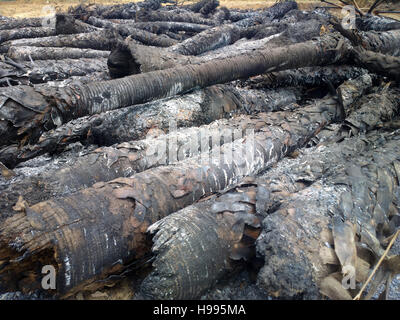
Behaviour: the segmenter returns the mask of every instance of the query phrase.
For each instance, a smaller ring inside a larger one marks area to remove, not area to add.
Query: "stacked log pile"
[[[43,26],[41,19],[1,19],[0,42],[0,299],[37,298],[78,299],[92,294],[139,299],[196,299],[204,295],[215,298],[215,286],[232,286],[238,274],[252,270],[246,286],[261,298],[345,299],[372,298],[383,281],[387,287],[380,297],[388,297],[392,280],[400,271],[399,254],[389,252],[400,231],[400,127],[399,123],[400,23],[368,14],[356,18],[356,29],[345,29],[339,20],[324,10],[300,11],[295,1],[281,1],[268,8],[244,12],[220,7],[217,0],[203,0],[191,5],[176,5],[174,1],[146,0],[142,2],[114,5],[80,5],[54,17],[54,27]],[[43,289],[42,266],[54,266],[56,288]]]

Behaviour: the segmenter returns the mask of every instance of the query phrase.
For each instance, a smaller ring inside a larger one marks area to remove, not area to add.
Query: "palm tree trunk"
[[[118,31],[119,34],[123,36],[131,36],[131,38],[141,42],[146,45],[164,47],[169,47],[179,42],[173,39],[172,39],[166,35],[157,35],[153,33],[143,30],[134,27],[127,24],[121,24],[115,23],[102,19],[92,16],[88,19],[88,23],[98,27],[104,27],[113,28]]]
[[[140,298],[161,299],[198,299],[207,290],[213,287],[217,281],[239,267],[237,261],[242,259],[249,260],[255,256],[255,241],[260,232],[260,221],[256,214],[256,207],[262,203],[268,201],[268,191],[247,178],[246,185],[253,183],[251,187],[238,187],[212,200],[204,201],[183,209],[164,218],[149,227],[149,233],[154,234],[152,251],[155,256],[152,266],[152,271],[142,282],[140,288]],[[199,230],[208,230],[200,233]]]
[[[0,148],[0,162],[11,168],[15,167],[18,163],[25,161],[46,153],[61,152],[72,143],[79,141],[86,145],[90,143],[103,146],[138,139],[143,139],[149,131],[156,129],[161,130],[167,130],[172,119],[177,122],[177,127],[194,126],[209,123],[214,120],[227,117],[236,113],[246,113],[265,111],[276,111],[299,100],[300,91],[294,88],[261,91],[255,90],[246,90],[222,85],[195,91],[180,97],[133,106],[96,115],[83,117],[72,121],[57,128],[43,133],[37,144],[20,147],[17,143]]]
[[[229,45],[239,40],[240,36],[240,32],[239,28],[229,24],[208,29],[186,40],[168,48],[168,50],[172,52],[177,53],[184,55],[190,55],[195,56],[205,52]]]
[[[101,50],[85,49],[65,47],[66,48],[54,47],[45,47],[13,46],[8,49],[7,56],[13,59],[22,61],[39,60],[53,60],[70,59],[93,58],[107,58],[111,52]]]
[[[248,136],[223,145],[220,151],[212,154],[204,153],[197,158],[187,159],[177,164],[150,169],[127,178],[121,178],[105,183],[100,183],[69,196],[46,201],[25,209],[22,202],[15,208],[22,207],[23,213],[12,216],[3,223],[0,232],[0,260],[2,264],[0,273],[6,275],[2,281],[15,281],[14,272],[21,274],[35,266],[39,258],[42,264],[51,264],[57,268],[57,291],[65,297],[81,289],[96,289],[105,283],[95,281],[105,278],[111,274],[118,274],[124,270],[126,265],[148,254],[151,244],[145,233],[151,224],[172,213],[192,204],[201,198],[233,186],[246,176],[253,175],[269,167],[297,148],[302,146],[328,122],[334,120],[337,113],[338,103],[333,99],[327,98],[319,103],[291,112],[278,112],[254,116],[252,121],[265,128],[262,132],[253,134],[253,139]],[[247,124],[243,123],[242,129],[246,130]],[[31,280],[40,279],[32,275]]]
[[[383,235],[382,230],[389,230],[387,224],[390,213],[389,205],[396,200],[395,191],[398,186],[397,175],[393,165],[398,163],[397,156],[399,151],[398,136],[375,131],[367,135],[356,136],[326,145],[322,150],[315,150],[310,154],[293,161],[289,160],[277,170],[273,169],[259,180],[266,184],[273,184],[270,203],[264,211],[263,230],[257,242],[257,252],[265,258],[265,264],[258,274],[258,285],[269,295],[273,294],[277,298],[293,299],[300,296],[305,299],[321,299],[321,293],[332,299],[352,299],[354,295],[351,290],[346,290],[341,284],[343,280],[342,267],[339,260],[341,248],[351,248],[351,241],[357,241],[357,256],[354,265],[357,286],[364,283],[373,266],[382,254],[385,244],[379,241],[390,234]],[[332,224],[334,229],[338,227],[333,217],[350,222],[359,237],[347,239],[332,235]],[[384,273],[389,272],[383,267]],[[307,173],[305,168],[311,168]],[[299,168],[299,161],[303,164]],[[329,176],[328,172],[335,173]]]
[[[141,9],[136,12],[136,22],[152,22],[161,21],[182,22],[198,24],[214,26],[218,23],[212,19],[206,18],[203,15],[184,10],[180,9],[176,10],[164,11],[157,11],[146,9]]]
[[[0,26],[0,30],[8,30],[24,28],[35,27],[43,27],[43,18],[24,18],[22,19],[18,18],[18,19],[6,17],[2,17],[0,21],[2,22]]]
[[[23,84],[27,84],[27,82],[35,84],[51,81],[63,80],[75,76],[83,76],[91,74],[95,72],[101,72],[107,69],[107,60],[104,58],[98,59],[100,58],[92,59],[83,58],[81,59],[45,60],[36,60],[33,65],[31,62],[18,62],[19,67],[15,67],[7,58],[5,63],[0,63],[1,68],[7,71],[0,79],[7,78],[11,81]]]
[[[10,41],[3,43],[0,47],[0,52],[7,52],[10,47],[20,46],[39,47],[69,47],[85,49],[106,50],[111,50],[114,44],[115,40],[115,36],[112,31],[106,30],[101,30],[88,33],[82,33],[70,35],[62,35],[46,37],[36,38],[33,39],[27,38]]]
[[[0,44],[6,41],[25,38],[35,38],[52,36],[56,34],[54,28],[46,27],[25,27],[27,28],[22,28],[6,30],[0,30]]]
[[[242,90],[222,86],[214,87],[176,99],[172,99],[149,106],[136,107],[122,112],[118,111],[118,117],[108,114],[104,115],[103,119],[96,118],[84,119],[75,126],[67,125],[60,133],[60,128],[41,137],[40,144],[33,146],[27,146],[20,149],[16,146],[8,146],[0,150],[0,162],[11,168],[19,162],[35,157],[46,152],[57,152],[74,141],[78,141],[79,130],[86,129],[81,135],[95,143],[106,145],[115,140],[126,141],[119,145],[101,148],[85,156],[80,156],[76,162],[60,169],[54,163],[55,170],[50,169],[16,183],[12,183],[8,188],[2,190],[2,198],[0,202],[1,220],[15,213],[12,208],[20,196],[31,205],[55,197],[65,196],[101,181],[107,181],[158,166],[171,164],[189,157],[194,157],[205,150],[193,147],[194,143],[185,144],[189,141],[196,141],[205,137],[211,137],[215,148],[226,142],[215,139],[224,129],[239,130],[241,122],[248,122],[248,127],[256,132],[261,130],[247,115],[227,120],[222,118],[233,113],[245,113],[245,106],[251,110],[266,111],[279,110],[296,100],[296,96],[285,90],[280,90],[264,94],[260,91]],[[167,143],[171,146],[176,145],[179,150],[174,157],[161,154],[150,154],[150,150],[154,150],[154,146],[163,146],[162,143]],[[151,132],[163,132],[169,129],[174,130],[175,126],[181,129],[156,138],[151,137]],[[219,120],[213,123],[199,127],[192,126],[207,123],[215,119]],[[173,105],[175,110],[180,110],[178,114],[170,110]],[[171,124],[171,118],[178,122]],[[182,129],[184,125],[192,128]],[[262,108],[268,103],[268,109]]]

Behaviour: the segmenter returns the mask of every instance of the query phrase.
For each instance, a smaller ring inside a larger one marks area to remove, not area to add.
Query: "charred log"
[[[56,22],[55,26],[56,34],[71,34],[86,33],[96,31],[100,30],[99,29],[95,27],[78,20],[71,16],[63,14],[57,14],[56,17]]]
[[[124,44],[118,45],[114,51],[118,56],[120,53],[125,57],[125,61],[121,62],[121,67],[118,67],[111,57],[109,60],[112,66],[110,72],[112,77],[117,77],[119,72],[126,76],[126,65],[133,63],[137,64],[136,68],[128,69],[137,72],[146,72],[165,69],[180,65],[184,65],[192,63],[201,63],[209,61],[213,59],[220,59],[234,57],[240,54],[250,53],[257,49],[263,49],[279,47],[312,39],[320,33],[320,24],[314,20],[306,22],[307,25],[311,26],[312,30],[308,29],[306,36],[292,27],[287,28],[284,25],[277,29],[273,28],[270,33],[273,33],[281,28],[287,29],[279,34],[273,34],[266,38],[255,41],[250,41],[228,45],[230,43],[248,35],[249,30],[245,30],[236,35],[237,28],[227,25],[207,30],[176,45],[165,50],[156,49],[138,45],[129,38],[127,38]],[[184,56],[191,52],[195,54],[211,49],[212,48],[216,49],[209,52],[205,55],[198,56]],[[220,46],[227,46],[217,49]]]
[[[272,88],[292,86],[298,86],[310,88],[326,86],[328,82],[335,86],[337,86],[346,80],[358,77],[367,73],[366,69],[355,67],[348,65],[333,65],[335,66],[301,68],[290,70],[269,73],[251,78],[248,80],[242,82],[241,85],[245,87],[256,88]]]
[[[207,15],[213,12],[219,5],[219,1],[217,0],[203,0],[196,2],[196,3],[186,7],[188,8],[188,9],[196,13],[200,13],[204,15]]]
[[[14,29],[6,30],[0,30],[0,43],[10,40],[26,38],[35,38],[52,36],[56,34],[54,28],[46,27],[31,27],[27,28]]]
[[[291,113],[279,112],[268,114],[264,120],[253,119],[266,128],[262,132],[254,134],[254,139],[240,139],[222,146],[220,152],[182,161],[177,165],[154,168],[134,175],[130,178],[120,178],[107,183],[98,183],[91,188],[83,190],[68,197],[46,201],[24,209],[24,213],[14,215],[3,223],[0,233],[0,258],[5,264],[0,272],[9,275],[3,281],[12,281],[14,272],[21,274],[22,270],[32,270],[41,256],[41,263],[51,264],[57,267],[58,292],[64,296],[68,296],[81,289],[93,289],[105,284],[99,280],[113,274],[118,274],[124,269],[124,265],[142,257],[149,251],[149,243],[145,236],[148,226],[169,214],[190,205],[201,198],[234,185],[246,176],[254,174],[270,166],[287,154],[306,143],[327,121],[332,121],[336,113],[337,103],[327,98],[322,105],[318,104]],[[233,161],[226,161],[228,153],[232,155],[232,150],[237,157],[232,157]],[[86,241],[67,241],[76,237],[82,238]],[[56,222],[57,228],[51,227]],[[18,259],[17,264],[11,262]],[[301,125],[297,119],[302,119]]]
[[[34,27],[42,27],[46,26],[46,19],[44,18],[27,18],[19,19],[4,17],[4,21],[3,19],[2,22],[5,22],[0,25],[0,30],[8,30],[25,28]]]
[[[111,50],[115,44],[118,36],[110,30],[103,30],[99,31],[95,31],[90,33],[84,33],[69,35],[63,35],[30,39],[21,39],[3,43],[0,47],[0,52],[7,52],[10,47],[18,46],[39,47],[69,47],[85,49],[106,50]]]
[[[133,25],[136,28],[145,30],[154,33],[159,34],[164,33],[169,31],[174,32],[184,31],[187,32],[198,33],[204,31],[210,27],[207,25],[179,22],[170,22],[158,21],[156,22],[138,22]]]
[[[232,25],[223,25],[225,26],[220,26],[206,30],[184,41],[173,46],[168,49],[172,52],[177,53],[184,55],[191,55],[195,56],[205,52],[229,45],[235,42],[239,39],[240,35],[239,28]]]
[[[4,73],[0,73],[0,79],[7,78],[11,81],[15,82],[18,84],[27,84],[32,83],[34,84],[57,80],[63,80],[75,76],[84,76],[96,72],[101,72],[107,69],[106,59],[85,59],[85,58],[70,60],[72,59],[56,60],[36,60],[33,65],[31,62],[20,62],[18,67],[10,63],[10,62],[6,57],[3,70],[8,70]]]
[[[136,12],[136,22],[147,22],[164,21],[181,22],[198,24],[202,25],[206,25],[215,26],[216,22],[211,19],[204,18],[201,14],[191,12],[182,10],[172,11],[154,11],[146,9],[142,9]]]
[[[235,113],[269,111],[281,110],[286,106],[295,103],[299,98],[299,92],[294,88],[266,91],[257,91],[237,89],[231,86],[219,86],[210,88],[165,101],[159,101],[138,106],[134,106],[89,117],[84,117],[70,122],[53,130],[43,133],[36,145],[29,145],[21,147],[17,145],[11,145],[0,149],[0,161],[12,168],[20,162],[25,161],[47,152],[62,152],[69,144],[80,141],[86,144],[92,143],[100,145],[107,145],[135,139],[143,139],[151,131],[156,129],[166,130],[170,124],[171,119],[175,119],[177,127],[192,126],[206,123]]]
[[[375,52],[371,51],[365,50],[361,47],[356,47],[353,52],[354,59],[357,64],[367,69],[372,72],[385,76],[398,81],[400,80],[400,57],[396,57]]]
[[[172,46],[178,42],[171,38],[166,35],[159,35],[124,24],[118,24],[103,20],[92,16],[88,20],[88,22],[96,26],[104,27],[108,28],[112,28],[118,31],[119,34],[123,36],[131,36],[131,38],[139,41],[144,44],[153,46],[166,47]]]
[[[31,132],[38,133],[52,127],[82,116],[99,113],[162,98],[170,97],[199,87],[201,88],[220,83],[226,83],[236,79],[250,77],[266,72],[309,66],[330,64],[345,58],[349,50],[335,50],[339,40],[331,34],[320,39],[293,45],[287,47],[255,52],[221,60],[214,60],[200,64],[179,67],[146,73],[108,81],[92,83],[80,86],[71,86],[67,88],[59,88],[54,92],[38,92],[29,88],[23,93],[25,88],[21,87],[18,92],[11,90],[7,94],[2,110],[15,110],[10,113],[2,112],[3,122],[8,127],[4,133],[13,136],[19,136],[18,140],[27,139],[34,142],[38,137]],[[23,105],[13,102],[21,94],[25,95],[29,90],[41,102],[28,112]],[[21,117],[16,110],[21,110],[23,115],[23,121]],[[10,144],[13,140],[6,139],[4,144]],[[85,50],[71,48],[68,50]]]
[[[356,25],[359,30],[364,31],[372,31],[370,30],[379,31],[387,31],[395,29],[400,29],[400,22],[390,19],[383,17],[367,14],[369,15],[365,15],[362,17],[357,17],[356,20]]]
[[[290,161],[278,170],[271,170],[261,181],[273,186],[271,193],[272,199],[276,194],[277,200],[276,209],[271,205],[264,211],[266,216],[263,222],[263,231],[257,241],[257,249],[260,255],[265,256],[265,265],[260,272],[258,278],[259,286],[274,296],[284,298],[297,298],[320,299],[320,292],[332,298],[351,299],[353,294],[342,287],[343,276],[337,253],[340,248],[330,230],[332,216],[342,217],[351,222],[366,249],[357,244],[357,256],[355,266],[357,283],[364,283],[371,268],[383,251],[379,240],[381,229],[373,220],[378,218],[374,208],[380,212],[380,218],[389,219],[392,211],[390,208],[395,198],[397,176],[393,165],[398,162],[398,136],[373,132],[366,136],[349,138],[329,145],[322,149],[313,150],[313,154]],[[346,237],[350,240],[343,245],[350,250],[354,238]],[[370,254],[376,250],[377,254]],[[335,243],[335,251],[332,249]]]
[[[255,186],[249,187],[239,187],[212,200],[205,201],[183,209],[157,222],[149,227],[149,232],[154,234],[152,251],[156,258],[153,262],[153,270],[144,280],[141,285],[140,292],[142,297],[153,299],[198,299],[204,291],[212,287],[221,278],[236,268],[239,260],[249,260],[255,255],[254,244],[259,233],[260,221],[254,214],[257,206],[256,201],[268,201],[268,193],[264,194]],[[207,232],[198,232],[201,230],[207,230]]]
[[[8,49],[7,56],[13,59],[22,61],[39,60],[53,60],[70,59],[93,58],[107,58],[111,52],[107,51],[89,49],[71,48],[49,47],[37,47],[13,46]]]

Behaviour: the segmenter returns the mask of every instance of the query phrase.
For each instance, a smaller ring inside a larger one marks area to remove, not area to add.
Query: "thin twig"
[[[321,0],[321,2],[329,4],[334,6],[338,8],[342,8],[341,9],[344,7],[337,4],[324,0]]]
[[[356,9],[360,14],[362,16],[364,16],[364,14],[358,5],[356,1],[357,0],[352,0],[353,3]]]
[[[375,2],[373,3],[368,11],[368,14],[371,14],[373,10],[383,2],[383,0],[375,0]]]
[[[400,233],[400,229],[399,228],[390,242],[384,253],[380,259],[372,272],[357,295],[352,299],[354,300],[360,300],[361,296],[361,295],[372,278],[387,255],[395,241]]]

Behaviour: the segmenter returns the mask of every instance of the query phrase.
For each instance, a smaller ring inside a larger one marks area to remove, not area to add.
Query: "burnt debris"
[[[332,12],[319,8],[302,11],[295,1],[280,1],[265,9],[243,11],[220,7],[219,0],[203,0],[189,5],[166,0],[147,0],[140,2],[114,5],[82,4],[45,21],[41,18],[0,18],[0,299],[78,299],[99,297],[141,299],[274,299],[351,299],[390,298],[391,281],[399,274],[399,250],[388,251],[399,233],[400,209],[400,87],[400,22],[358,9],[354,29],[345,28]],[[41,285],[43,265],[52,265],[56,272],[56,289],[44,290]]]

